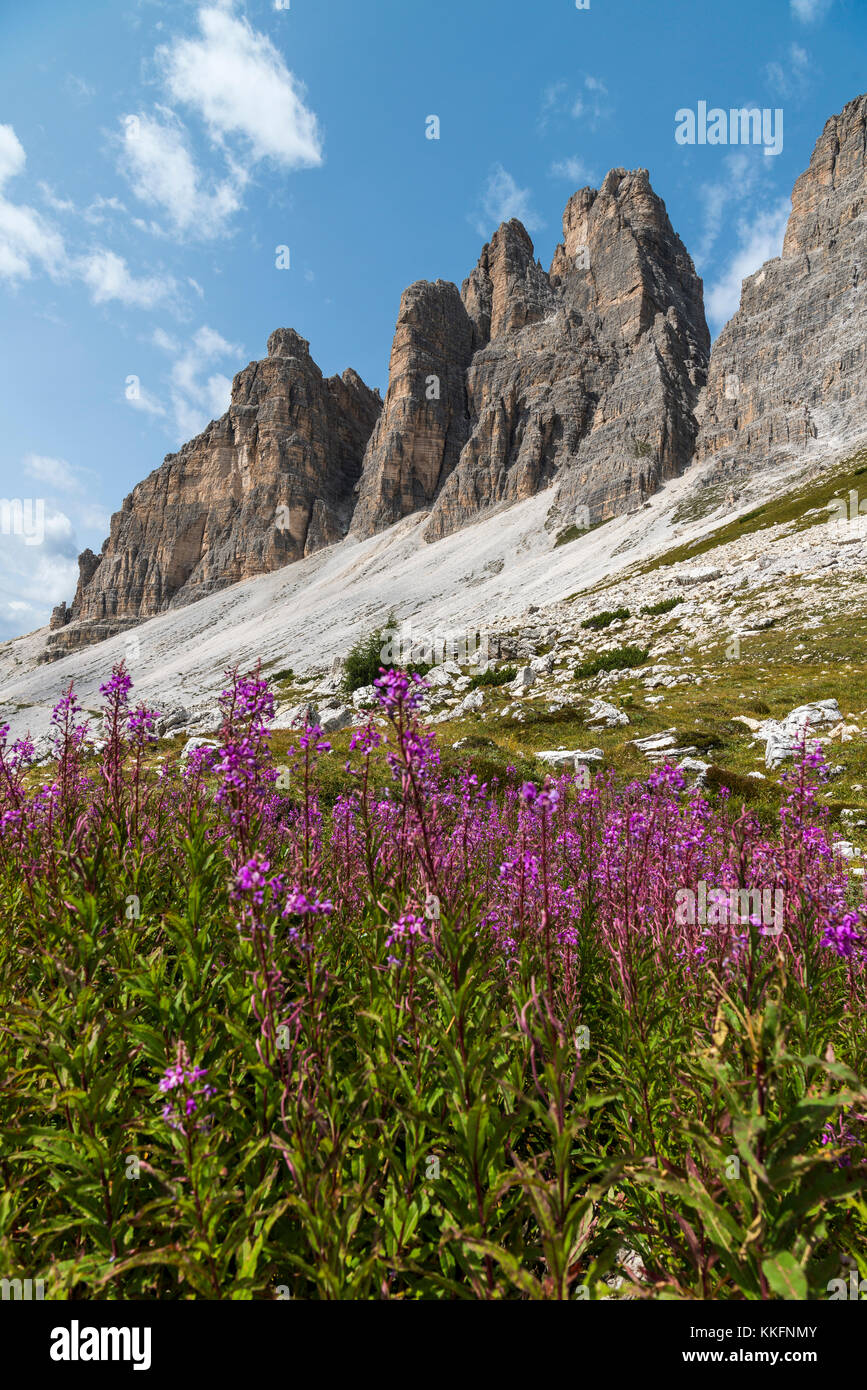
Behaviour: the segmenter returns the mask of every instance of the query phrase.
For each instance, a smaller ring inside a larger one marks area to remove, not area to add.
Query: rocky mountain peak
[[[783,253],[744,281],[739,309],[710,350],[700,277],[645,169],[611,169],[599,187],[576,190],[563,211],[563,236],[546,273],[525,227],[513,218],[495,230],[461,289],[444,279],[411,284],[400,299],[385,402],[351,369],[325,380],[300,333],[280,327],[268,339],[268,356],[237,373],[228,412],[170,457],[125,499],[100,554],[84,551],[74,603],[54,610],[49,658],[236,582],[303,558],[347,535],[367,537],[412,514],[428,514],[421,535],[431,543],[508,504],[551,489],[546,529],[584,528],[637,508],[694,460],[710,461],[709,481],[803,453],[815,439],[837,444],[863,439],[867,353],[864,249],[867,243],[867,96],[860,96],[827,122],[806,171],[796,182]]]
[[[293,329],[289,328],[279,328],[270,334],[267,345],[268,358],[310,358],[310,343]]]
[[[808,169],[796,181],[792,196],[792,211],[783,245],[783,259],[788,259],[825,245],[837,230],[863,214],[867,163],[867,94],[847,104],[841,113],[828,120],[814,150]]]
[[[139,484],[112,518],[110,534],[98,557],[87,551],[81,556],[79,584],[71,606],[61,605],[53,615],[46,653],[48,660],[122,630],[167,609],[179,607],[236,582],[276,569],[341,539],[349,527],[364,451],[383,403],[353,371],[326,380],[310,356],[308,342],[292,329],[280,328],[269,337],[267,358],[249,365],[235,376],[229,410]]]
[[[835,448],[864,438],[867,389],[867,312],[864,295],[867,259],[867,96],[860,96],[827,122],[805,173],[796,181],[782,255],[770,261],[744,281],[739,308],[714,344],[701,430],[697,445],[697,460],[710,462],[711,475],[734,483],[743,471],[803,457],[814,442]]]
[[[442,280],[416,282],[402,295],[390,360],[389,381],[384,407],[369,443],[358,488],[358,500],[352,524],[353,534],[368,536],[408,514],[430,506],[446,478],[456,464],[469,430],[465,376],[472,354],[475,329],[455,285]]]
[[[478,263],[462,287],[462,300],[474,325],[474,348],[479,349],[505,332],[515,331],[543,318],[554,307],[554,298],[548,278],[536,259],[532,240],[521,222],[514,219],[501,225],[483,249]]]

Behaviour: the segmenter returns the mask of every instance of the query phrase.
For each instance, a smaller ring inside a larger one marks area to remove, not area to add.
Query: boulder
[[[531,665],[528,665],[518,670],[516,677],[511,686],[511,692],[516,695],[519,695],[533,686],[536,682],[537,676]]]
[[[277,730],[295,729],[317,724],[319,719],[319,713],[316,705],[308,701],[303,701],[293,706],[285,706],[277,710],[274,718],[270,723],[271,728]]]
[[[453,718],[461,717],[471,713],[475,713],[482,709],[484,702],[484,693],[482,688],[478,688],[469,692],[464,698],[453,713]]]
[[[378,704],[378,699],[376,687],[373,684],[361,687],[355,690],[352,695],[352,703],[354,708],[359,711],[365,711],[375,708]]]
[[[180,761],[184,762],[190,757],[192,753],[204,748],[211,749],[218,749],[220,746],[218,742],[214,740],[203,738],[194,737],[188,739],[180,755]]]
[[[539,761],[556,769],[566,768],[577,769],[581,764],[598,763],[603,761],[605,756],[603,750],[596,748],[585,751],[581,750],[549,750],[538,752],[534,755]]]
[[[318,722],[324,734],[334,733],[349,727],[353,725],[356,716],[354,710],[347,706],[331,706],[320,710]]]
[[[630,722],[628,715],[622,710],[600,699],[594,699],[591,703],[585,721],[587,727],[601,727],[610,728],[627,726]]]

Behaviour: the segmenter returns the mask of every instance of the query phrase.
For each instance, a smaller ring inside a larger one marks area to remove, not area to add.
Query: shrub
[[[559,533],[556,539],[554,549],[574,541],[589,533],[590,528],[583,528],[573,524]]]
[[[754,699],[745,703],[745,707],[752,713],[764,717],[770,716],[772,711],[770,707],[763,701],[759,699]]]
[[[677,606],[683,602],[682,596],[675,596],[668,599],[660,601],[653,605],[643,606],[640,610],[641,615],[654,616],[660,616],[671,611]]]
[[[383,664],[382,655],[383,646],[388,639],[388,633],[393,630],[394,624],[390,623],[384,628],[377,628],[365,636],[360,637],[350,650],[345,659],[342,687],[344,695],[352,695],[356,690],[372,685],[379,675]]]
[[[397,629],[396,622],[391,618],[384,628],[376,629],[367,635],[360,638],[351,649],[345,660],[342,688],[344,695],[348,696],[358,689],[372,685],[379,676],[384,664],[382,652],[390,637]],[[432,669],[430,664],[414,664],[406,668],[410,673],[424,676]]]
[[[717,733],[699,730],[688,730],[678,732],[678,742],[680,746],[695,746],[700,754],[704,754],[724,748],[725,744],[723,738]]]
[[[604,671],[630,669],[642,666],[648,659],[649,654],[648,650],[633,646],[627,646],[596,654],[578,666],[575,671],[575,680],[588,679]]]
[[[607,628],[616,621],[629,619],[631,611],[625,608],[619,608],[615,610],[605,611],[583,621],[580,625],[582,629],[598,631]]]
[[[726,789],[731,795],[733,800],[744,802],[753,802],[768,798],[780,800],[779,788],[766,780],[756,779],[715,765],[710,767],[706,775],[706,786],[711,790]]]
[[[475,674],[471,679],[470,689],[474,690],[480,687],[487,688],[496,688],[513,682],[517,675],[517,669],[513,667],[494,668],[489,666],[482,672]]]

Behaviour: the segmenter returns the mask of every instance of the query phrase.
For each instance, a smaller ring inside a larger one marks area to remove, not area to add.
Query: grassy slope
[[[444,762],[454,766],[470,765],[481,780],[538,777],[545,771],[533,755],[544,749],[601,747],[606,754],[605,764],[622,780],[647,777],[652,765],[632,745],[632,740],[675,727],[679,746],[696,745],[699,757],[713,764],[712,784],[727,784],[737,798],[746,798],[760,814],[772,815],[780,800],[780,773],[766,770],[762,748],[736,716],[783,718],[792,708],[811,700],[838,698],[843,716],[863,725],[867,709],[867,670],[862,633],[867,632],[867,607],[848,607],[842,617],[823,617],[816,629],[803,628],[800,619],[819,607],[814,600],[833,598],[834,578],[797,582],[795,597],[801,608],[785,623],[742,640],[740,660],[726,660],[727,635],[710,647],[681,641],[678,609],[653,619],[653,647],[680,635],[681,655],[666,658],[675,666],[712,673],[701,687],[689,685],[651,692],[664,697],[661,703],[649,707],[637,673],[602,695],[628,712],[630,726],[611,730],[588,729],[581,714],[588,698],[596,692],[591,682],[572,682],[558,698],[570,703],[557,715],[547,713],[551,700],[526,701],[526,722],[502,721],[495,715],[514,699],[506,690],[486,690],[483,720],[477,714],[436,726]],[[867,451],[863,451],[834,472],[721,527],[703,540],[673,549],[641,568],[644,574],[703,556],[744,536],[782,525],[801,531],[827,521],[830,499],[866,489]],[[824,798],[836,820],[845,806],[867,813],[867,740],[858,737],[852,742],[827,746],[828,761],[844,769],[827,787]],[[345,763],[351,732],[329,736],[334,750],[321,766],[322,791],[328,804],[346,787]],[[297,685],[290,672],[279,671],[274,684],[281,702],[302,700],[311,688]],[[779,584],[750,594],[750,606],[756,609],[781,597]],[[294,739],[288,731],[276,732],[272,746],[279,762]],[[184,747],[184,735],[160,744],[158,757],[171,756]],[[574,669],[574,659],[558,662],[558,669]],[[766,780],[747,779],[750,772],[761,772]],[[452,745],[467,738],[470,744],[456,751]]]

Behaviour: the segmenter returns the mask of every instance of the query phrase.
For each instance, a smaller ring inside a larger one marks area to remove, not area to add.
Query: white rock
[[[172,737],[189,722],[189,712],[184,706],[171,706],[161,711],[161,716],[156,722],[156,731],[161,738]]]
[[[644,737],[632,741],[633,746],[643,753],[650,753],[663,751],[673,748],[676,743],[676,730],[669,730],[658,734]]]
[[[783,722],[784,727],[788,730],[829,724],[833,725],[841,722],[842,716],[836,699],[830,699],[797,707],[786,716]]]
[[[536,682],[536,672],[528,665],[519,670],[513,683],[511,689],[514,694],[520,694],[525,690],[531,688]]]
[[[351,726],[354,721],[355,714],[354,710],[347,706],[334,706],[321,709],[318,722],[324,734],[334,733]]]
[[[552,672],[554,665],[554,653],[548,653],[543,655],[535,657],[530,664],[530,669],[535,673],[539,675],[546,675]]]
[[[315,724],[318,720],[318,708],[309,701],[303,701],[293,706],[285,706],[277,710],[274,718],[270,723],[270,727],[276,730],[284,730],[304,727],[308,724]]]
[[[722,570],[712,567],[706,567],[685,571],[675,575],[676,582],[680,585],[686,587],[713,581],[721,577]]]
[[[426,682],[434,689],[452,686],[454,682],[460,680],[462,673],[456,662],[449,660],[432,667],[425,677]]]
[[[354,708],[358,710],[365,710],[373,708],[377,705],[377,691],[373,685],[370,685],[361,687],[353,692],[352,701]]]
[[[755,732],[760,729],[762,725],[762,721],[745,716],[733,716],[732,722],[739,722],[746,726],[750,731]]]
[[[630,721],[625,712],[600,699],[594,699],[590,705],[588,716],[585,721],[588,727],[602,726],[608,728],[621,727],[629,725]]]
[[[482,708],[484,701],[484,693],[482,688],[478,688],[468,693],[454,712],[453,717],[460,717],[464,715],[478,711]]]
[[[698,787],[703,787],[706,781],[706,777],[711,765],[704,761],[691,757],[685,757],[678,765],[679,769],[692,779],[691,785]]]
[[[833,848],[834,853],[847,860],[860,857],[861,852],[849,841],[841,839],[834,842]]]
[[[186,743],[180,755],[180,759],[182,762],[187,760],[192,753],[202,748],[216,749],[220,746],[217,741],[209,739],[193,737],[189,739]]]
[[[767,719],[756,731],[757,737],[765,741],[765,762],[767,767],[774,769],[780,766],[782,762],[798,754],[805,741],[806,732],[810,729],[841,722],[841,715],[837,700],[831,699],[798,707],[789,713],[782,722]],[[806,739],[807,752],[814,751],[817,746],[815,740]]]
[[[582,763],[600,762],[604,760],[604,752],[600,749],[592,749],[587,751],[577,750],[572,751],[562,750],[549,750],[538,752],[534,755],[538,760],[550,766],[557,768],[572,766],[576,768]]]

